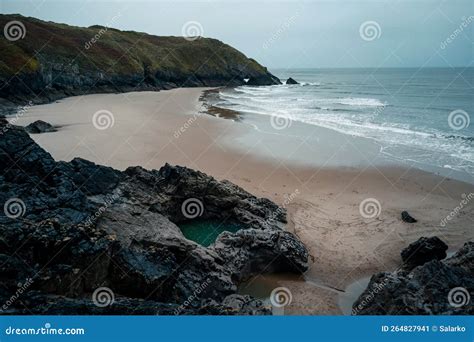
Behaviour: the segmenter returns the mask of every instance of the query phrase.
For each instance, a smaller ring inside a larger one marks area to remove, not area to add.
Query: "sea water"
[[[222,89],[219,95],[218,106],[240,112],[242,121],[249,121],[258,129],[263,129],[269,116],[278,117],[307,125],[319,126],[350,136],[367,138],[375,140],[384,156],[393,161],[406,161],[419,166],[456,170],[457,174],[464,174],[463,180],[472,181],[474,171],[474,68],[422,68],[418,69],[310,69],[270,70],[284,82],[290,76],[299,81],[300,85],[250,86]]]

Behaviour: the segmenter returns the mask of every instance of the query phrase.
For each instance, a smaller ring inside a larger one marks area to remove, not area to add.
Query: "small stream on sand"
[[[262,300],[266,305],[271,305],[270,296],[274,289],[281,286],[289,281],[301,281],[311,285],[338,294],[338,306],[344,315],[350,315],[352,311],[352,305],[363,292],[366,288],[370,280],[370,277],[364,277],[348,285],[345,291],[324,284],[314,279],[305,279],[304,277],[291,274],[270,274],[268,275],[260,275],[252,278],[245,282],[241,283],[238,289],[238,293],[243,295],[247,294]]]
[[[280,274],[270,274],[258,275],[253,277],[248,280],[241,283],[238,288],[238,293],[244,295],[250,295],[261,300],[266,304],[271,305],[270,298],[271,294],[274,289],[283,286],[288,282],[300,282],[304,281],[303,276],[294,274],[286,273]]]
[[[350,284],[346,287],[345,291],[340,293],[338,297],[338,305],[344,315],[351,315],[352,309],[353,304],[357,299],[364,291],[369,283],[371,277],[364,277]]]

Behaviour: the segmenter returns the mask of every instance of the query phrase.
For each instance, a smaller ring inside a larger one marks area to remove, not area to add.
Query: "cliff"
[[[43,103],[67,96],[101,92],[121,92],[139,90],[157,90],[178,87],[209,86],[232,86],[245,84],[244,78],[252,85],[263,85],[280,84],[279,80],[254,60],[249,58],[234,48],[216,39],[204,38],[189,40],[182,37],[161,37],[133,31],[122,31],[108,27],[96,26],[85,28],[44,21],[19,15],[0,15],[0,27],[8,29],[0,41],[0,82],[2,86],[0,90],[0,105],[23,104],[30,100],[34,103]]]

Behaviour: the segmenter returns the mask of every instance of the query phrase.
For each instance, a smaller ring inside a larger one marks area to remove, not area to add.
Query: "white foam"
[[[350,97],[348,98],[336,99],[334,103],[337,103],[345,105],[354,106],[373,107],[371,106],[379,107],[383,106],[382,107],[386,105],[379,100],[374,98],[354,98]]]
[[[474,153],[471,145],[461,140],[443,138],[443,132],[431,127],[426,128],[414,123],[391,120],[389,116],[390,112],[384,109],[388,104],[375,97],[328,97],[327,91],[317,87],[307,88],[284,86],[268,86],[264,87],[239,87],[233,91],[223,91],[222,98],[233,104],[232,109],[250,114],[270,116],[279,114],[301,123],[327,128],[345,134],[373,139],[390,149],[394,148],[394,157],[399,158],[411,159],[417,162],[431,163],[443,167],[454,165],[459,166],[466,164],[468,169],[474,161]],[[404,151],[401,155],[397,157],[400,151]]]

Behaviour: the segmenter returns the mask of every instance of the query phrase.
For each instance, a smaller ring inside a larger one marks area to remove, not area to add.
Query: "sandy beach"
[[[474,192],[474,185],[415,169],[394,165],[378,165],[378,146],[362,139],[350,144],[342,134],[326,130],[319,135],[320,144],[295,137],[293,141],[287,137],[289,153],[298,155],[300,163],[291,158],[282,158],[280,153],[272,153],[271,138],[252,129],[249,125],[199,113],[203,104],[198,100],[205,88],[187,88],[156,92],[139,92],[120,94],[103,94],[73,97],[50,104],[31,107],[14,124],[25,125],[40,119],[60,128],[57,132],[31,136],[57,160],[69,160],[79,157],[122,170],[129,166],[140,165],[149,169],[158,169],[165,163],[187,166],[205,172],[219,179],[228,179],[255,195],[269,198],[288,208],[289,218],[288,229],[298,235],[309,249],[313,262],[304,279],[287,277],[260,276],[248,282],[277,284],[288,287],[293,294],[293,302],[285,309],[287,314],[343,314],[339,304],[347,286],[380,271],[392,270],[400,265],[400,250],[422,236],[438,236],[447,243],[452,251],[474,237],[473,223],[474,213],[469,207],[463,209],[443,226],[442,221],[463,201],[463,195]],[[361,216],[360,205],[366,199],[375,199],[380,205],[379,215],[373,218]],[[94,116],[96,112],[107,113],[109,121],[108,127],[94,125]],[[401,221],[400,212],[407,209],[419,221],[413,225]],[[327,162],[336,155],[341,160],[348,159],[347,165],[337,166]],[[238,140],[250,135],[254,144],[241,146]],[[266,159],[253,151],[263,148],[268,151]],[[305,164],[304,159],[318,162]]]

